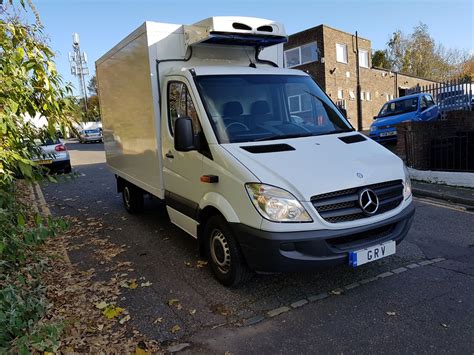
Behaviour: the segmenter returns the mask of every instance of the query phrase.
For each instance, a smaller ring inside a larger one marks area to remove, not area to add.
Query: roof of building
[[[301,33],[313,30],[320,27],[324,27],[344,34],[354,36],[355,34],[356,33],[351,33],[338,29],[332,27],[324,24],[320,24],[320,25],[309,28],[289,35],[290,38],[295,35],[301,34]],[[362,40],[369,41],[370,43],[370,40],[366,38],[358,36],[360,37],[358,38]]]

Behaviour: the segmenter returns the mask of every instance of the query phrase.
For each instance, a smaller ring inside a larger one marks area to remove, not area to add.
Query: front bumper
[[[85,137],[86,136],[82,137],[81,136],[81,140],[85,142],[100,142],[104,139],[103,138],[102,136],[91,136]]]
[[[397,244],[401,242],[409,231],[415,211],[414,205],[410,204],[396,216],[374,224],[359,227],[335,230],[324,230],[289,232],[271,232],[259,230],[242,224],[234,223],[231,226],[240,246],[249,267],[257,271],[270,272],[288,272],[317,269],[336,265],[349,263],[348,252],[358,250],[374,245],[383,243],[393,239]]]

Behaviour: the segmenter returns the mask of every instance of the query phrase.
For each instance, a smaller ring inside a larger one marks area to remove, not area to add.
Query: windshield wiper
[[[265,137],[260,138],[253,140],[254,142],[261,141],[273,140],[286,139],[296,138],[313,136],[315,134],[309,133],[301,133],[297,134],[291,134],[275,136]]]

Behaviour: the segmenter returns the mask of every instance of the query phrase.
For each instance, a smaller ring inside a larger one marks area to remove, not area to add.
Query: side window
[[[434,106],[435,104],[435,103],[433,99],[430,95],[426,95],[425,97],[427,102],[427,106],[430,107]]]
[[[168,85],[168,122],[171,135],[173,135],[174,131],[174,124],[176,119],[182,117],[187,117],[191,118],[193,125],[193,129],[195,134],[201,132],[201,127],[199,121],[197,112],[194,104],[190,95],[187,87],[184,83],[180,82],[170,82]]]
[[[420,109],[422,110],[427,108],[428,107],[427,104],[426,97],[424,96],[422,96],[420,104]]]

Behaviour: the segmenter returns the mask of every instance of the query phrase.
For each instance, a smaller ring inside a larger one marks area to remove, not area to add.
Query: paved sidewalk
[[[429,183],[417,181],[412,180],[413,194],[416,196],[428,197],[445,200],[452,202],[462,204],[474,208],[474,189],[466,188],[456,187],[445,185]]]

